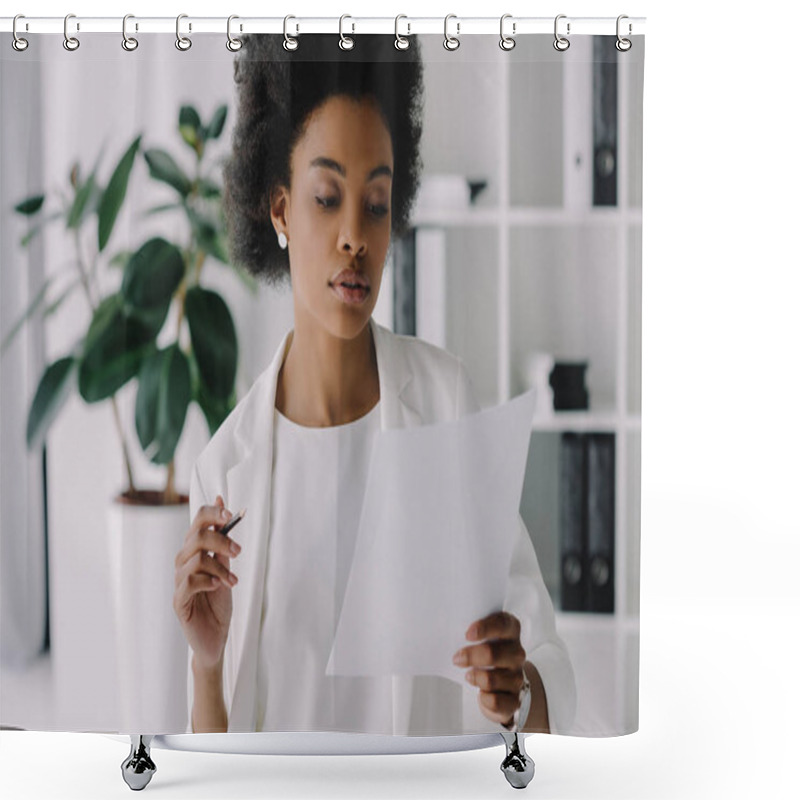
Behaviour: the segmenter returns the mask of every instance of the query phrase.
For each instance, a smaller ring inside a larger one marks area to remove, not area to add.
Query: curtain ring
[[[345,14],[340,17],[339,24],[339,33],[340,37],[339,44],[340,49],[345,50],[352,50],[355,44],[354,39],[343,34],[343,19],[348,18],[353,19],[349,14]],[[352,25],[352,32],[356,31],[354,22]]]
[[[12,27],[13,38],[12,41],[12,46],[16,51],[21,52],[27,49],[29,43],[27,39],[18,36],[17,31],[17,20],[21,18],[25,18],[24,15],[19,14],[14,17]]]
[[[138,40],[133,37],[129,37],[126,30],[126,26],[128,18],[134,18],[134,15],[130,14],[126,14],[123,19],[122,28],[122,35],[123,37],[121,45],[123,49],[129,52],[134,51],[138,46]],[[136,28],[138,31],[138,23]]]
[[[186,14],[179,14],[176,20],[176,40],[175,44],[177,49],[184,51],[188,50],[192,46],[192,42],[190,38],[182,36],[180,32],[180,20],[189,16]],[[189,25],[189,29],[191,32],[191,22]]]
[[[617,19],[617,23],[616,30],[617,40],[615,44],[616,49],[621,52],[625,52],[631,49],[632,43],[630,39],[622,38],[620,34],[620,21],[623,19],[629,19],[627,15],[620,15]],[[630,21],[628,24],[628,33],[630,36],[632,29]]]
[[[556,50],[562,52],[568,49],[570,45],[570,41],[566,38],[558,34],[558,21],[562,18],[566,18],[565,14],[556,15],[554,27],[555,39],[553,45]],[[567,36],[570,32],[570,23],[567,21]]]
[[[449,51],[455,51],[460,45],[460,41],[458,38],[458,34],[460,31],[460,23],[457,21],[456,28],[456,36],[450,36],[447,31],[448,22],[450,18],[457,18],[457,14],[449,14],[445,17],[444,24],[444,34],[443,47]]]
[[[503,28],[505,19],[513,16],[510,14],[505,14],[501,17],[500,24],[500,40],[499,45],[502,50],[508,51],[514,48],[516,43],[514,38],[511,36],[505,36]],[[512,34],[516,34],[516,26],[515,22],[512,22]]]
[[[66,14],[64,22],[64,38],[63,47],[69,51],[75,51],[79,47],[80,43],[76,37],[70,37],[68,34],[68,20],[77,16],[74,14]]]
[[[226,46],[229,51],[235,52],[242,48],[243,42],[239,39],[231,37],[231,20],[240,18],[236,15],[232,15],[228,17],[227,28],[227,39]]]
[[[298,39],[290,36],[287,32],[287,23],[289,19],[295,19],[297,18],[291,15],[284,16],[284,23],[283,27],[284,37],[283,47],[288,51],[292,51],[296,50],[299,44]],[[299,32],[299,24],[297,27],[297,32]]]
[[[399,20],[402,18],[408,19],[407,15],[401,14],[396,16],[395,21],[395,37],[396,37],[394,45],[398,50],[407,50],[410,44],[408,39],[400,35],[398,30],[399,24]],[[408,30],[407,35],[410,35],[410,24],[407,24]]]

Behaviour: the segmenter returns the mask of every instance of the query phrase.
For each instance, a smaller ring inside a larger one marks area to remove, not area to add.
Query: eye
[[[321,198],[323,197],[316,197],[318,204],[324,208],[328,208],[333,207],[336,203],[336,197]]]
[[[388,212],[388,207],[384,205],[370,205],[369,210],[377,217],[384,217]]]

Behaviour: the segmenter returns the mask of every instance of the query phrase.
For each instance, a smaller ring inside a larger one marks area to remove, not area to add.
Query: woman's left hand
[[[482,712],[489,720],[502,724],[510,724],[514,714],[519,706],[519,693],[523,685],[526,654],[520,640],[520,623],[517,617],[508,612],[497,612],[472,623],[466,633],[467,640],[481,642],[463,648],[454,655],[453,664],[469,668],[464,679],[480,688],[479,705]]]

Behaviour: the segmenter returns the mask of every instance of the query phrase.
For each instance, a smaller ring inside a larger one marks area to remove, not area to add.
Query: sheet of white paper
[[[465,670],[452,664],[453,653],[468,643],[464,635],[471,622],[503,608],[512,551],[518,531],[518,516],[536,394],[532,390],[511,401],[447,423],[383,431],[375,440],[353,561],[326,674],[355,676],[404,675],[439,675],[462,683]]]

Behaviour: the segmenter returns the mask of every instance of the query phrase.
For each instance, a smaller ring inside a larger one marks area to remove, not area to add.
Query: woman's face
[[[294,147],[290,161],[292,192],[280,189],[272,205],[272,225],[287,236],[296,323],[320,326],[336,337],[351,339],[358,335],[368,322],[376,303],[391,233],[391,198],[393,163],[391,136],[377,108],[371,102],[338,95],[328,99],[310,114],[303,134]]]

